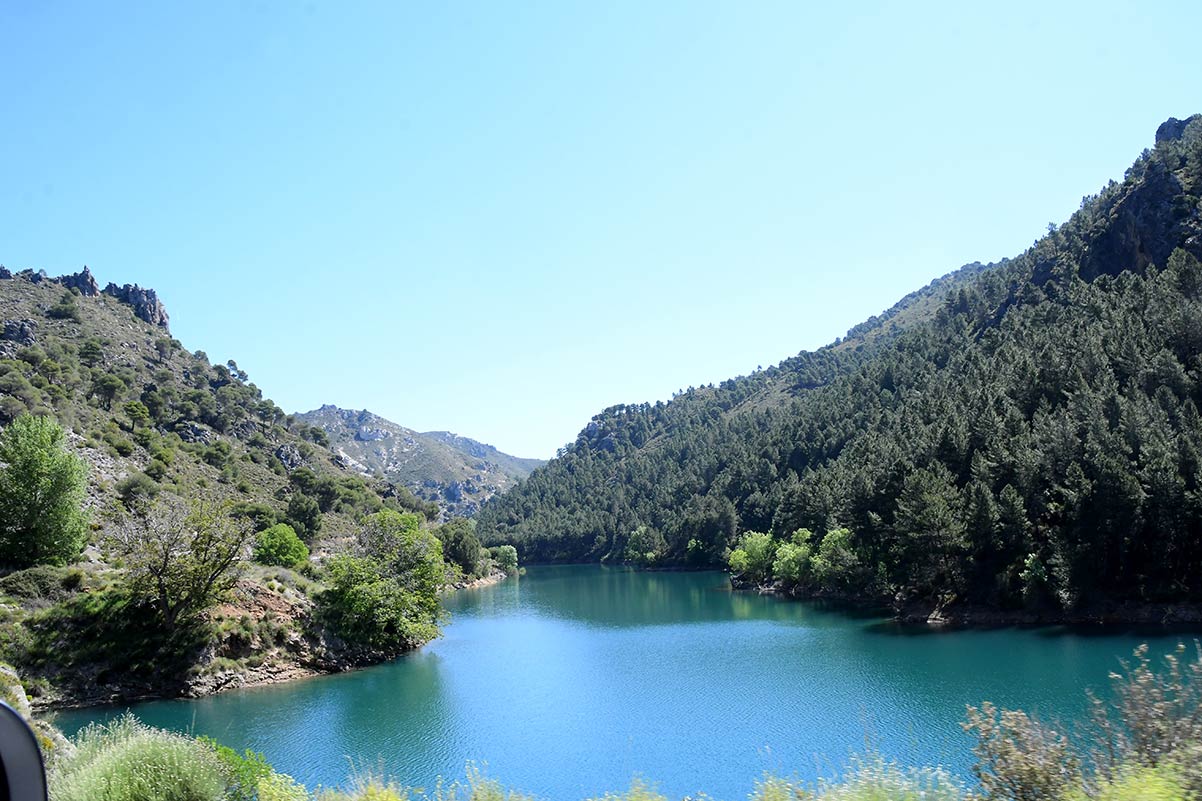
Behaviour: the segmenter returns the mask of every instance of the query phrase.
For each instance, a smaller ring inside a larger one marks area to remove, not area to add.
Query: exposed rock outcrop
[[[1195,121],[1202,119],[1202,115],[1193,115],[1185,119],[1170,118],[1160,125],[1157,130],[1155,136],[1155,143],[1159,144],[1166,141],[1173,141],[1181,138],[1189,125]]]
[[[154,290],[142,288],[135,284],[126,284],[119,287],[114,283],[110,283],[103,289],[103,294],[108,295],[132,306],[135,314],[139,318],[151,324],[165,329],[169,329],[169,319],[165,308],[158,298]]]
[[[59,277],[56,282],[69,289],[75,289],[79,291],[81,295],[88,297],[94,297],[100,294],[99,287],[95,279],[90,272],[89,268],[85,265],[82,271],[78,273]]]
[[[31,320],[8,320],[3,322],[3,329],[0,333],[0,340],[14,342],[20,345],[33,345],[36,340],[36,323]]]
[[[283,465],[290,472],[301,466],[305,463],[305,458],[296,445],[292,443],[284,443],[275,450],[274,455]]]

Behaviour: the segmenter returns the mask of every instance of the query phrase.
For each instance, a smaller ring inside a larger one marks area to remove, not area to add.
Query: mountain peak
[[[1159,144],[1163,142],[1179,140],[1184,134],[1189,125],[1197,121],[1202,120],[1202,114],[1195,114],[1182,120],[1172,116],[1158,127],[1155,136],[1155,143]]]

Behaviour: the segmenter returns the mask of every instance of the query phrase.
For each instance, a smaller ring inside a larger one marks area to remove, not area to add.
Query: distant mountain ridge
[[[446,431],[418,432],[368,411],[343,409],[333,405],[324,405],[318,409],[296,415],[297,419],[324,430],[329,439],[329,447],[342,456],[349,466],[366,475],[375,475],[411,489],[418,497],[437,502],[444,511],[444,516],[473,516],[486,499],[513,486],[546,461],[516,457],[502,452],[493,446]]]

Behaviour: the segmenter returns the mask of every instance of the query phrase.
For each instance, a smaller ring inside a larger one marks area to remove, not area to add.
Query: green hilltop
[[[931,284],[831,345],[720,385],[691,388],[667,403],[619,405],[600,411],[556,459],[483,508],[477,519],[485,542],[513,542],[528,561],[618,561],[660,565],[730,565],[743,580],[789,592],[884,602],[910,617],[969,617],[974,610],[1054,618],[1177,614],[1143,606],[1202,600],[1202,172],[1202,116],[1166,122],[1123,179],[1084,199],[1078,212],[1015,258],[991,265],[972,264]]]

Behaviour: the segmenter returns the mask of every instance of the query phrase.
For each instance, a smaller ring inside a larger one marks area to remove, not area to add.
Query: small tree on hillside
[[[293,568],[298,568],[307,562],[310,554],[309,550],[289,524],[280,523],[270,527],[256,535],[254,557],[257,562],[268,565],[275,565]]]
[[[244,519],[231,519],[227,508],[199,501],[188,505],[176,498],[165,498],[122,517],[109,536],[109,544],[125,561],[132,591],[154,605],[169,630],[217,602],[238,580],[254,530]]]
[[[420,528],[421,518],[414,514],[404,514],[385,509],[365,518],[358,533],[356,554],[339,554],[328,561],[327,581],[329,588],[321,597],[322,611],[339,635],[351,642],[392,651],[415,646],[438,635],[437,624],[442,615],[438,592],[445,573],[441,543],[430,530]]]
[[[310,543],[320,531],[322,523],[322,513],[317,500],[298,491],[292,495],[287,505],[284,516],[284,521],[292,527],[301,539]]]
[[[728,561],[731,571],[745,580],[758,583],[768,581],[772,575],[772,567],[776,552],[776,545],[769,534],[757,532],[746,532],[739,541],[739,547],[732,552]]]
[[[81,459],[65,449],[63,429],[49,417],[36,417],[26,414],[17,418],[0,435],[0,562],[17,567],[43,563],[61,564],[73,560],[86,543],[88,521],[82,507],[86,483],[86,468]]]
[[[445,560],[458,566],[466,577],[478,574],[481,567],[482,546],[476,535],[471,520],[457,516],[438,528],[434,533],[442,544],[442,551]]]

